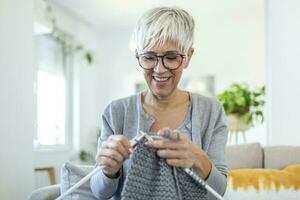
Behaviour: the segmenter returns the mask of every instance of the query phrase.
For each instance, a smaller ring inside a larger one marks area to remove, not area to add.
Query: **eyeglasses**
[[[178,69],[181,65],[185,57],[186,56],[181,54],[175,53],[170,53],[163,55],[159,56],[154,54],[148,53],[144,53],[142,54],[136,55],[136,57],[138,60],[139,64],[143,69],[148,70],[155,68],[157,66],[159,59],[160,58],[161,58],[163,66],[167,69],[170,70],[174,70]]]

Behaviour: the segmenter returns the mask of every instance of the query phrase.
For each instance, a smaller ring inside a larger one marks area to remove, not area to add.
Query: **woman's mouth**
[[[161,77],[153,76],[153,78],[156,82],[163,83],[170,79],[171,75],[170,77]]]

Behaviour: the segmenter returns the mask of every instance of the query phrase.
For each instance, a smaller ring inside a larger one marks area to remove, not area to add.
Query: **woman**
[[[160,7],[149,10],[139,20],[134,31],[133,38],[138,63],[144,72],[144,77],[148,86],[148,90],[139,94],[114,101],[106,108],[102,116],[103,123],[102,134],[99,140],[99,147],[96,159],[98,163],[104,167],[102,171],[92,177],[91,182],[91,187],[95,196],[100,199],[119,199],[130,160],[128,160],[131,150],[129,142],[140,130],[147,132],[154,132],[160,135],[165,134],[161,130],[166,127],[180,132],[178,140],[156,140],[148,144],[148,146],[157,149],[157,155],[165,160],[171,166],[187,168],[192,168],[220,194],[224,194],[226,186],[227,169],[224,152],[228,132],[222,107],[216,100],[210,98],[180,90],[177,87],[183,72],[188,66],[194,51],[192,47],[194,36],[194,20],[187,12],[178,8]],[[171,137],[178,137],[174,130]],[[210,195],[209,199],[215,199]]]

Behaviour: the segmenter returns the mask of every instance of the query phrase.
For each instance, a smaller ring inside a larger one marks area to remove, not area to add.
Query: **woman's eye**
[[[170,55],[166,56],[166,59],[170,60],[174,60],[177,59],[178,56],[176,55]]]
[[[155,60],[157,59],[153,56],[149,56],[145,55],[144,57],[143,55],[143,59],[148,60]]]

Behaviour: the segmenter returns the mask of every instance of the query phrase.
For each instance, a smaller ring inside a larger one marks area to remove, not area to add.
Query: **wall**
[[[36,115],[34,111],[36,110],[35,103],[36,99],[34,94],[33,85],[35,78],[35,68],[33,62],[33,26],[32,22],[33,18],[33,5],[32,1],[8,0],[1,0],[0,5],[0,85],[1,96],[0,101],[0,161],[1,165],[0,176],[0,199],[25,200],[33,188],[33,156],[32,152],[33,142],[33,136],[35,133]]]
[[[300,33],[300,15],[299,10],[300,6],[300,2],[296,0],[289,0],[285,1],[275,0],[267,0],[265,5],[266,7],[266,46],[267,70],[268,108],[268,143],[271,145],[281,144],[298,145],[300,144],[299,123],[300,103],[300,91],[299,86],[300,62],[299,58],[300,52],[300,41],[299,37]]]

